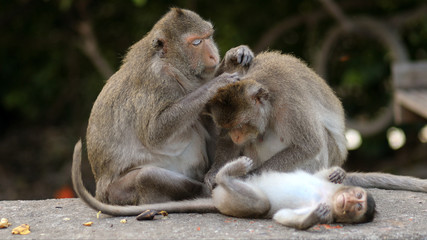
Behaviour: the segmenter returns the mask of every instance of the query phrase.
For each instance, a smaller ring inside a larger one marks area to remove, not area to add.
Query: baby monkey
[[[250,175],[246,178],[239,178],[246,175],[252,168],[252,160],[246,157],[240,157],[222,167],[216,176],[217,187],[213,191],[213,201],[216,208],[223,214],[238,217],[272,218],[279,223],[289,227],[304,230],[320,223],[360,223],[372,221],[376,212],[375,207],[375,202],[371,194],[359,187],[345,186],[340,184],[345,179],[346,173],[342,168],[338,167],[322,170],[314,174],[299,170],[287,173],[271,171],[267,171],[257,175]]]

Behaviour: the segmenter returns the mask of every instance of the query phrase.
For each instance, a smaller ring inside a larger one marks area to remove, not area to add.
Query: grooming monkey
[[[216,173],[225,163],[242,155],[253,159],[255,172],[262,172],[266,170],[285,172],[300,169],[312,172],[333,166],[340,166],[344,163],[347,153],[344,134],[344,114],[340,102],[326,83],[316,74],[302,62],[295,57],[277,52],[266,52],[258,55],[253,59],[250,65],[233,69],[231,64],[224,71],[239,70],[243,75],[240,81],[229,85],[220,89],[208,105],[215,123],[222,129],[213,166],[206,176],[205,181],[209,186],[213,186]],[[346,185],[427,192],[427,181],[417,178],[380,173],[348,173],[345,181]]]
[[[375,202],[370,194],[360,187],[351,187],[339,185],[346,176],[345,171],[338,167],[320,171],[315,174],[311,174],[303,171],[297,171],[288,173],[272,171],[267,171],[257,175],[245,176],[252,166],[252,160],[246,157],[240,157],[221,168],[216,177],[217,187],[213,190],[212,198],[201,198],[193,200],[188,200],[139,205],[135,206],[120,206],[103,203],[96,199],[84,188],[80,195],[91,207],[110,215],[136,215],[141,214],[137,219],[147,219],[160,211],[166,211],[170,213],[189,213],[193,212],[206,213],[221,213],[235,217],[272,218],[283,225],[299,229],[306,229],[316,224],[337,222],[346,223],[358,223],[372,221],[375,214]],[[81,145],[79,141],[74,152],[75,166],[81,168]],[[82,185],[81,171],[72,177],[74,184]]]
[[[209,134],[213,125],[209,118],[200,115],[206,104],[214,95],[219,88],[238,80],[238,75],[218,72],[219,54],[212,36],[214,31],[211,24],[192,11],[177,8],[173,8],[160,19],[146,36],[132,46],[124,59],[122,66],[106,83],[93,106],[89,120],[86,137],[88,157],[96,182],[96,197],[99,201],[115,205],[133,205],[180,200],[208,195],[209,191],[203,181],[204,175],[210,166],[209,158],[212,154],[212,145],[213,139]],[[242,46],[229,50],[223,61],[244,65],[248,64],[254,56],[248,47]],[[76,179],[81,174],[74,157],[72,175],[75,189],[79,196],[90,205],[83,184],[76,184]],[[76,149],[81,149],[81,142],[77,142]]]

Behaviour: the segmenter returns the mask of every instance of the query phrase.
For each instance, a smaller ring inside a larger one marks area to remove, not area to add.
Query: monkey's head
[[[332,209],[335,222],[350,223],[359,223],[368,222],[372,221],[376,213],[375,209],[376,205],[372,195],[362,188],[358,187],[347,186],[341,188],[334,194],[332,202]]]
[[[148,38],[151,42],[151,54],[156,59],[160,58],[161,61],[180,71],[186,76],[197,76],[202,79],[206,79],[212,75],[219,62],[219,55],[217,47],[213,39],[213,35],[214,31],[211,23],[202,19],[199,15],[191,11],[178,8],[172,8],[162,19],[158,21],[148,35]]]
[[[269,120],[270,110],[271,106],[269,100],[270,95],[268,89],[263,85],[252,79],[245,79],[226,86],[218,90],[217,94],[211,100],[208,105],[211,115],[216,125],[227,130],[233,142],[239,145],[245,144],[248,141],[256,139],[259,134],[263,134],[267,125]]]

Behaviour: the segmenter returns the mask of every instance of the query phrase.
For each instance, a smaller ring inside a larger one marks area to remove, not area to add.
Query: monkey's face
[[[334,194],[332,201],[332,207],[335,221],[345,223],[353,223],[362,221],[367,210],[367,192],[363,189],[359,187],[343,187]]]
[[[252,140],[256,139],[259,133],[258,129],[248,124],[243,124],[245,125],[238,125],[238,126],[231,129],[230,129],[228,133],[233,142],[237,145],[243,145],[251,140]]]
[[[219,63],[219,53],[216,45],[213,39],[213,28],[211,30],[203,34],[191,34],[187,35],[185,39],[187,47],[187,54],[185,54],[189,57],[190,67],[194,70],[195,74],[204,77],[207,75],[213,74],[216,67]]]

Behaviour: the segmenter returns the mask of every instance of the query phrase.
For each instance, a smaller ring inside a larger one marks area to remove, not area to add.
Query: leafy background
[[[191,9],[215,24],[215,38],[222,56],[229,48],[246,43],[257,52],[268,49],[277,49],[303,59],[313,66],[313,59],[328,31],[338,23],[319,1],[305,0],[240,1],[234,0],[200,1],[192,0],[163,1],[145,0],[103,1],[87,0],[71,0],[43,1],[18,0],[0,2],[0,82],[0,199],[39,199],[66,196],[70,194],[70,171],[73,146],[84,131],[92,105],[109,75],[118,69],[127,49],[146,34],[156,21],[173,6]],[[351,117],[361,115],[369,118],[390,101],[392,94],[390,78],[390,56],[384,46],[370,38],[361,36],[341,39],[330,58],[328,80],[343,100],[347,115]],[[350,19],[356,16],[368,16],[384,22],[397,32],[407,48],[411,61],[427,60],[427,6],[424,0],[386,0],[368,1],[339,0],[335,2]],[[407,135],[407,142],[404,147],[396,151],[389,148],[386,137],[386,128],[373,135],[364,138],[361,148],[350,153],[346,169],[363,171],[376,170],[427,177],[426,158],[426,143],[421,143],[416,136],[426,120],[410,124],[400,125]],[[90,170],[86,163],[84,174],[88,179],[88,186],[93,189]],[[392,121],[389,126],[395,125]]]

